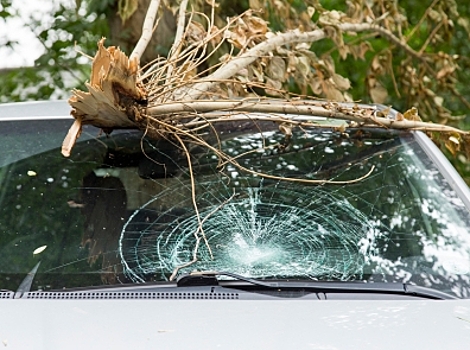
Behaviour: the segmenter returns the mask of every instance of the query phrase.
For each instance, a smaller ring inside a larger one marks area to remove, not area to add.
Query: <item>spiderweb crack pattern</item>
[[[179,273],[210,270],[227,271],[253,277],[343,280],[393,281],[435,284],[428,275],[435,275],[437,252],[456,246],[453,242],[462,242],[462,252],[449,251],[440,258],[445,269],[462,273],[470,269],[463,260],[468,254],[469,244],[463,242],[468,228],[468,216],[450,205],[449,198],[455,201],[457,194],[448,191],[444,182],[439,185],[439,174],[415,145],[411,136],[398,138],[392,134],[379,134],[370,139],[339,138],[333,132],[310,133],[304,131],[296,135],[290,149],[277,153],[275,145],[283,140],[274,134],[253,134],[232,139],[231,143],[224,143],[224,150],[246,168],[275,175],[316,179],[349,180],[362,176],[366,170],[375,165],[374,171],[359,183],[343,185],[313,185],[297,184],[240,173],[234,165],[227,164],[222,172],[211,166],[218,158],[210,154],[197,159],[196,199],[205,235],[213,253],[213,260],[204,244],[199,244],[196,262],[180,269]],[[189,200],[192,190],[184,168],[181,174],[171,179],[158,180],[162,190],[134,212],[124,226],[119,242],[119,253],[125,274],[131,281],[168,280],[174,270],[192,261],[196,243],[195,234],[198,230],[198,219]],[[436,232],[442,233],[436,240]]]
[[[311,191],[304,191],[282,182],[264,186],[261,180],[259,187],[238,188],[237,196],[221,206],[233,193],[233,189],[223,183],[206,182],[200,185],[198,203],[204,203],[199,210],[202,219],[211,214],[204,222],[204,231],[214,255],[213,261],[206,247],[201,245],[198,251],[198,262],[180,271],[205,270],[229,271],[255,277],[274,277],[299,276],[306,277],[323,276],[343,280],[362,273],[365,258],[357,243],[372,229],[366,217],[352,206],[348,201],[320,188],[311,187]],[[175,207],[160,213],[152,222],[139,222],[137,214],[130,218],[123,229],[120,252],[126,274],[131,280],[143,282],[148,274],[166,280],[173,269],[191,260],[195,243],[194,234],[199,224],[193,210],[174,216]],[[157,196],[173,196],[178,189],[170,189]],[[125,251],[124,246],[133,247]]]

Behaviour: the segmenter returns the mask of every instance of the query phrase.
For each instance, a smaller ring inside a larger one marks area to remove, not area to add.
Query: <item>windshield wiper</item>
[[[227,288],[236,288],[245,290],[247,286],[258,287],[256,291],[265,290],[276,290],[280,292],[285,291],[302,290],[308,293],[346,293],[369,294],[389,294],[414,297],[439,300],[454,299],[459,299],[447,293],[431,288],[405,284],[406,283],[383,283],[339,282],[299,281],[263,281],[256,279],[229,272],[217,272],[209,271],[207,272],[197,272],[180,276],[176,281],[177,287],[210,286],[221,286]],[[220,280],[218,276],[224,276],[229,277],[235,280]],[[246,282],[242,285],[238,282]]]
[[[270,288],[277,288],[279,284],[278,282],[265,282],[240,275],[235,273],[227,272],[221,272],[205,271],[203,272],[194,272],[190,274],[185,274],[178,277],[176,282],[178,287],[193,286],[214,286],[219,285],[219,281],[217,276],[225,276],[230,277],[236,280],[246,282],[252,285],[260,286]]]
[[[26,276],[20,284],[15,294],[15,299],[21,298],[24,294],[30,292],[32,285],[34,279],[38,269],[41,262],[39,261],[33,268]]]

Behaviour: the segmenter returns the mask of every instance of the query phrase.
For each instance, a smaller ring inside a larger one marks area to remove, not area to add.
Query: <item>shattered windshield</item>
[[[470,272],[470,223],[468,210],[413,138],[413,134],[370,129],[343,132],[314,127],[294,130],[291,138],[271,127],[264,131],[258,126],[252,126],[251,131],[227,133],[213,140],[212,149],[184,140],[189,156],[181,146],[173,140],[151,141],[136,131],[116,131],[107,136],[92,127],[86,128],[71,157],[65,159],[60,153],[60,144],[71,120],[3,122],[0,129],[2,158],[0,165],[0,289],[15,290],[30,270],[40,261],[32,289],[44,290],[137,282],[166,281],[180,274],[195,271],[225,271],[258,278],[340,281],[368,281],[405,282],[438,289],[467,298]],[[222,149],[230,158],[222,161],[216,154]]]

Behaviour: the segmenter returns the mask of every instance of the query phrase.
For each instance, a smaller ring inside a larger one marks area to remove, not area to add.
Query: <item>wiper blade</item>
[[[417,286],[413,285],[403,284],[404,294],[417,296],[418,297],[440,300],[453,299],[458,299],[458,298],[454,296],[444,292],[434,289],[426,287]]]
[[[180,276],[177,280],[177,287],[206,286],[222,286],[228,288],[237,288],[246,289],[238,283],[234,285],[232,280],[218,280],[219,275],[233,278],[238,282],[245,282],[252,286],[257,286],[262,290],[266,290],[275,289],[280,291],[291,290],[302,290],[312,293],[346,293],[369,294],[390,294],[430,299],[440,300],[455,299],[459,298],[447,293],[431,288],[405,284],[406,283],[372,283],[350,282],[330,282],[308,281],[264,281],[229,272],[223,272],[210,271],[206,272],[196,272]]]

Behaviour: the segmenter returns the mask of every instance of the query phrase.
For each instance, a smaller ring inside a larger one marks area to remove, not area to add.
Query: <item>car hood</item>
[[[394,349],[415,346],[426,349],[468,349],[470,342],[470,300],[443,301],[318,301],[284,300],[262,301],[216,300],[20,300],[0,300],[2,315],[0,319],[0,341],[6,349],[141,349],[145,348],[160,349],[282,349]]]

